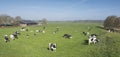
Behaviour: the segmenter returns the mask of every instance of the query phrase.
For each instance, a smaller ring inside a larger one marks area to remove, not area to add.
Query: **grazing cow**
[[[107,29],[109,33],[110,32],[115,32],[115,30],[113,29]]]
[[[33,32],[33,30],[29,31],[32,32]]]
[[[35,36],[38,34],[34,33],[34,37]]]
[[[53,33],[54,34],[56,34],[55,30]]]
[[[15,40],[15,38],[18,39],[18,35],[19,35],[21,34],[17,31],[15,31],[14,34],[11,34],[10,37],[12,40]]]
[[[27,33],[26,37],[29,38],[29,35]]]
[[[20,35],[20,32],[16,31],[14,34]]]
[[[28,32],[28,29],[25,30]]]
[[[83,33],[85,36],[90,34],[88,33],[90,32],[83,32]]]
[[[56,51],[56,44],[54,43],[49,43],[49,50]]]
[[[45,30],[46,28],[44,25],[43,29]]]
[[[56,34],[57,32],[58,31],[54,31],[53,34]]]
[[[18,39],[18,34],[15,33],[13,34],[16,39]]]
[[[84,35],[86,35],[86,32],[83,32]]]
[[[64,38],[68,38],[69,39],[73,37],[69,34],[64,34],[63,36]]]
[[[99,39],[96,38],[96,34],[91,34],[93,35],[89,36],[88,44],[91,45],[89,44],[93,43],[96,44],[94,43],[99,42]]]
[[[6,36],[5,34],[4,39],[6,43],[10,41],[7,35]]]
[[[36,30],[36,32],[40,32],[40,30]]]
[[[15,40],[14,34],[11,34],[10,37],[12,40]]]
[[[27,30],[23,27],[22,26],[21,31],[25,31]]]
[[[42,33],[45,33],[45,30],[43,30]]]
[[[57,27],[55,31],[52,33],[55,34],[59,31],[59,27]]]
[[[55,34],[57,33],[57,30],[56,30],[52,33]]]
[[[59,31],[59,27],[56,27],[56,31]]]

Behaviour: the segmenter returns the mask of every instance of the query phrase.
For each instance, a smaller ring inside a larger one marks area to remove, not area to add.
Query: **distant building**
[[[37,25],[38,23],[34,21],[30,20],[24,20],[20,21],[20,26],[25,27],[26,26],[33,25]]]

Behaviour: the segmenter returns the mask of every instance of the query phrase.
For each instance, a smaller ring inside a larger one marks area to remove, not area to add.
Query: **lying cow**
[[[73,37],[69,34],[64,34],[63,37],[65,38],[69,38],[69,39]]]
[[[89,36],[88,44],[91,45],[89,44],[93,43],[96,44],[94,43],[99,42],[99,39],[96,38],[96,35],[93,35]]]
[[[54,43],[49,43],[49,50],[56,51],[56,44]]]

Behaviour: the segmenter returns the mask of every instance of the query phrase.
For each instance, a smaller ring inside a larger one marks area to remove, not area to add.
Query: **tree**
[[[106,29],[110,29],[119,28],[120,24],[120,18],[116,16],[108,16],[104,22],[104,28]]]
[[[118,17],[119,23],[119,29],[120,27],[120,17]]]
[[[17,17],[15,18],[17,21],[21,21],[23,19],[19,16],[15,16]]]
[[[47,19],[45,18],[42,19],[42,24],[45,25],[47,24]]]
[[[6,15],[0,15],[0,24],[10,24],[11,23],[10,20],[12,20],[10,16]]]
[[[23,19],[19,16],[18,16],[15,18],[12,17],[8,15],[4,14],[0,15],[0,25],[14,25],[12,24],[18,25],[20,23],[18,22],[22,20]]]
[[[23,20],[22,19],[20,16],[16,16],[14,20],[14,24],[19,25],[19,21]]]

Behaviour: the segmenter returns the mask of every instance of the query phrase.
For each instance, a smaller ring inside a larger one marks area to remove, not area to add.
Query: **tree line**
[[[20,23],[18,22],[22,20],[23,19],[19,16],[16,16],[15,18],[8,15],[0,15],[0,25],[18,25]]]

